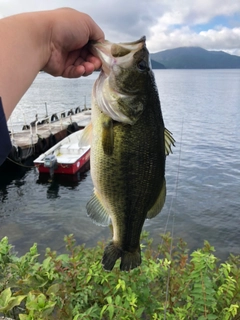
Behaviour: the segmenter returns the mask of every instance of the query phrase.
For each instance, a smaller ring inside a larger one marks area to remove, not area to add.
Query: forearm
[[[0,21],[0,94],[3,104],[6,117],[8,119],[15,106],[27,90],[40,70],[43,70],[54,76],[61,76],[71,78],[86,76],[90,74],[101,67],[101,61],[98,57],[94,57],[88,49],[87,45],[89,41],[100,41],[104,39],[104,33],[94,21],[86,14],[82,13],[70,8],[63,8],[55,10],[21,14],[2,19]]]
[[[0,73],[0,96],[2,97],[2,101],[6,118],[8,119],[11,113],[16,105],[27,90],[40,70],[45,66],[51,54],[50,42],[51,32],[51,25],[48,12],[37,12],[35,13],[26,13],[13,16],[6,18],[0,20]]]

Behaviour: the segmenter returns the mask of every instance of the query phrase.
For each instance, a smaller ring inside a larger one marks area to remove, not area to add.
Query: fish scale
[[[165,177],[165,160],[166,156],[165,143],[165,131],[158,94],[153,74],[149,64],[149,55],[145,43],[145,37],[136,42],[123,44],[113,44],[108,42],[93,44],[92,49],[94,54],[99,56],[102,61],[102,70],[94,85],[92,103],[92,117],[91,124],[92,132],[91,155],[91,172],[94,188],[94,193],[87,205],[87,213],[97,224],[106,225],[111,221],[113,232],[113,239],[105,248],[102,261],[104,269],[111,270],[117,259],[121,258],[120,269],[127,271],[141,265],[140,236],[145,219],[154,217],[160,212],[164,204],[166,191]],[[168,150],[171,150],[171,144],[174,140],[168,130]]]

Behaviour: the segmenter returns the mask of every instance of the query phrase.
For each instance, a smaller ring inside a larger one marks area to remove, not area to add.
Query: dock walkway
[[[9,154],[9,158],[17,162],[24,160],[31,156],[36,157],[43,152],[44,152],[58,142],[67,136],[67,135],[85,127],[91,120],[91,111],[90,109],[77,113],[62,118],[60,116],[58,120],[52,122],[50,117],[38,121],[32,125],[30,124],[27,129],[16,132],[9,127],[11,141],[13,147],[11,153]]]
[[[10,134],[11,140],[13,145],[19,147],[23,149],[27,147],[31,146],[37,143],[39,138],[48,138],[51,134],[55,135],[62,131],[67,129],[71,124],[76,123],[80,128],[84,128],[91,120],[91,111],[87,110],[64,118],[60,118],[60,120],[39,125],[36,125],[32,127],[30,125],[30,129],[24,130],[17,132],[12,131]]]

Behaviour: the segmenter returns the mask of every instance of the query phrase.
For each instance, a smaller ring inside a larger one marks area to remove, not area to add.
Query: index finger
[[[89,16],[88,24],[89,32],[89,40],[97,41],[99,42],[103,42],[105,40],[105,36],[103,31],[102,30],[93,19]]]

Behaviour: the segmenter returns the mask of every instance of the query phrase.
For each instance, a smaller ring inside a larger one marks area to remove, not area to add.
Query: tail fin
[[[139,249],[132,253],[132,252],[123,251],[119,248],[112,242],[110,242],[105,248],[102,260],[103,268],[108,271],[111,271],[113,268],[117,259],[121,258],[120,270],[123,271],[128,271],[137,267],[141,264],[141,257],[140,246]]]
[[[111,271],[113,268],[117,259],[121,257],[122,253],[120,249],[116,246],[115,246],[113,242],[110,242],[105,248],[102,260],[102,264],[104,269],[108,271]]]
[[[141,264],[141,254],[140,247],[139,250],[134,251],[136,252],[123,252],[121,259],[120,270],[123,271],[128,271],[137,267]]]

